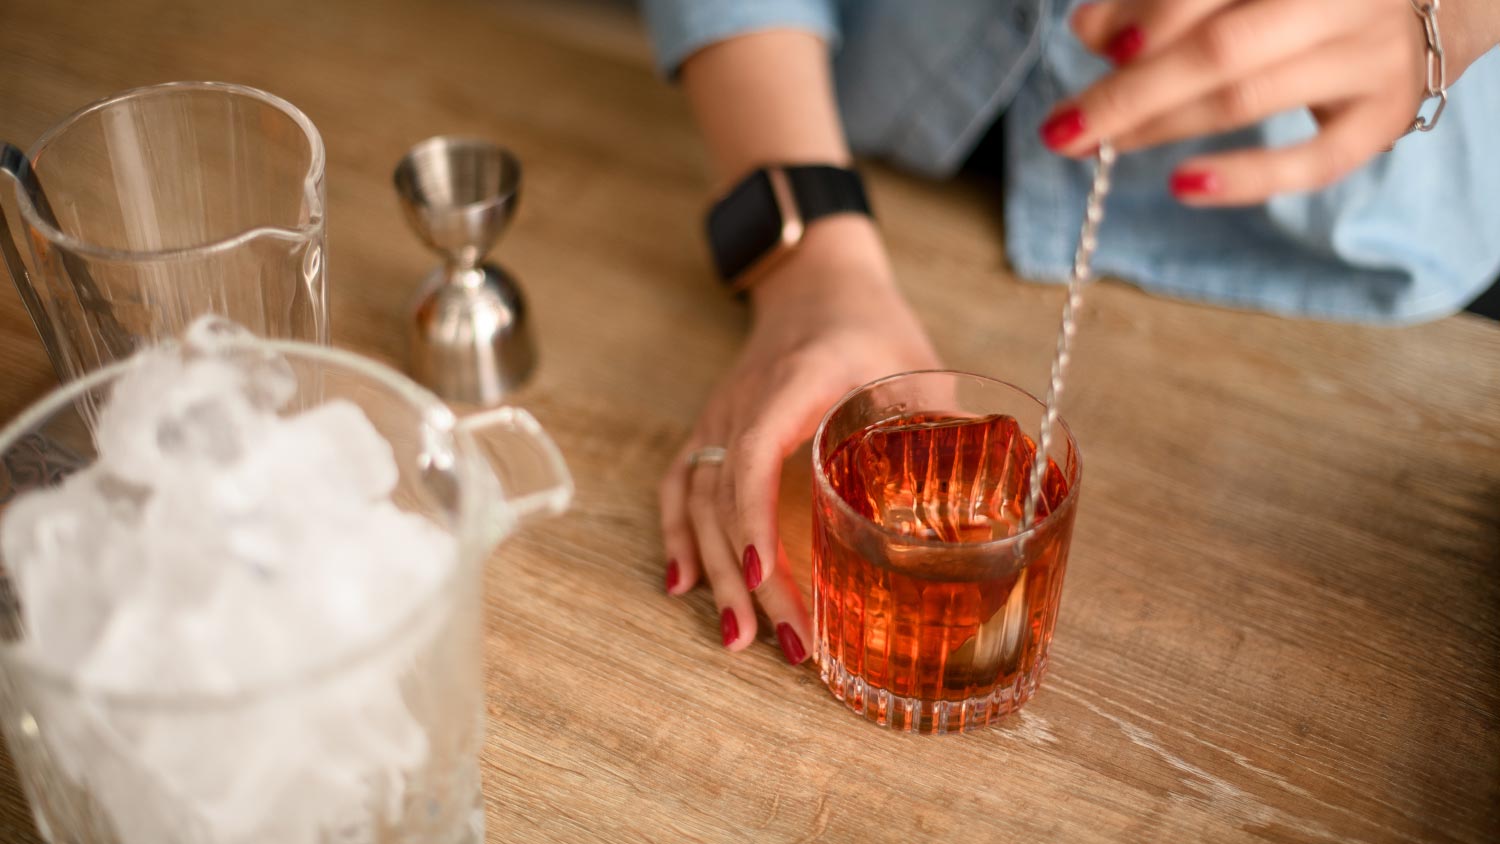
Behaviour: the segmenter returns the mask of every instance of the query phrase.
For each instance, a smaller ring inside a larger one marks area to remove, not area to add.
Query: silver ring
[[[691,469],[701,465],[720,465],[725,462],[727,455],[726,448],[719,446],[706,446],[689,453],[686,459],[687,466]]]

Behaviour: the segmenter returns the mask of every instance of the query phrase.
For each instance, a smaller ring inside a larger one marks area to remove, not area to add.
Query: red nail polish
[[[746,545],[743,557],[743,565],[745,582],[748,589],[753,591],[761,584],[763,577],[761,563],[758,553],[753,545]]]
[[[729,646],[739,637],[739,631],[737,619],[732,609],[726,607],[721,614],[721,628],[722,642],[725,647]]]
[[[1041,128],[1041,137],[1045,144],[1054,151],[1060,149],[1081,135],[1085,128],[1084,116],[1078,108],[1068,108],[1050,117]]]
[[[1145,46],[1143,33],[1136,25],[1130,25],[1120,32],[1106,45],[1105,52],[1116,65],[1125,65],[1138,55]]]
[[[1220,188],[1218,177],[1211,171],[1179,171],[1172,174],[1169,184],[1170,189],[1174,196],[1182,198],[1215,194]]]
[[[665,580],[665,587],[667,592],[670,593],[676,588],[680,580],[680,569],[678,564],[675,559],[670,561],[666,571]]]
[[[793,665],[799,664],[807,657],[805,649],[800,639],[790,625],[786,623],[782,623],[777,626],[777,636],[784,654],[789,663]]]

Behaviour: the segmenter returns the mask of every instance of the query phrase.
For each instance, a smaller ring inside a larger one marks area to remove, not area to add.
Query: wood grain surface
[[[0,137],[25,145],[75,107],[122,88],[177,79],[222,79],[270,89],[305,109],[327,141],[333,341],[399,365],[409,296],[432,262],[399,216],[389,174],[406,147],[431,134],[474,133],[511,145],[525,166],[524,203],[495,256],[521,279],[533,304],[542,360],[537,381],[521,398],[562,445],[580,484],[573,513],[515,537],[490,562],[486,599],[490,728],[483,754],[490,841],[1094,841],[1489,842],[1500,836],[1500,326],[1466,316],[1400,329],[1293,321],[1154,298],[1109,281],[1092,292],[1065,409],[1083,448],[1086,479],[1050,673],[1038,698],[1005,725],[973,736],[926,738],[887,733],[849,714],[825,692],[811,667],[789,668],[769,641],[736,656],[721,650],[710,597],[666,598],[653,487],[744,333],[746,313],[716,290],[699,234],[708,171],[681,99],[653,75],[645,43],[629,13],[615,5],[396,0],[221,2],[0,0]],[[973,181],[938,185],[874,167],[871,186],[903,285],[951,365],[1042,387],[1062,290],[1017,281],[1004,266],[998,188]],[[13,289],[0,283],[0,418],[10,418],[53,385],[53,376]],[[791,555],[805,571],[810,540],[806,454],[786,472],[783,521]],[[0,767],[0,842],[37,842],[13,769]]]

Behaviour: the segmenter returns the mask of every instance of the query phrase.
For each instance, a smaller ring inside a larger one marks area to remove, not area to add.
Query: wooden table
[[[681,99],[652,75],[644,41],[626,13],[611,5],[373,0],[174,3],[0,0],[0,136],[25,144],[73,108],[120,88],[181,78],[236,80],[278,93],[305,109],[327,140],[334,342],[399,364],[407,296],[432,261],[401,221],[388,176],[411,143],[440,132],[478,133],[510,144],[526,166],[525,203],[497,255],[523,280],[534,305],[543,362],[523,401],[562,444],[580,485],[573,513],[514,538],[492,561],[487,598],[489,729],[484,756],[490,841],[1493,841],[1500,832],[1500,327],[1466,315],[1401,330],[1299,322],[1167,301],[1112,283],[1098,288],[1085,321],[1067,410],[1086,455],[1086,482],[1051,671],[1040,695],[1008,725],[972,736],[929,738],[890,734],[854,717],[828,696],[811,668],[789,669],[771,642],[734,657],[721,649],[709,596],[666,598],[653,487],[744,333],[745,312],[715,290],[698,233],[708,177]],[[1016,281],[1004,267],[998,195],[980,184],[935,184],[876,169],[872,187],[904,286],[951,364],[1041,387],[1062,292]],[[54,382],[14,292],[0,284],[0,419],[13,416]],[[805,570],[808,548],[808,470],[800,460],[787,473],[784,522],[790,551]],[[0,769],[0,841],[39,841],[10,768]]]

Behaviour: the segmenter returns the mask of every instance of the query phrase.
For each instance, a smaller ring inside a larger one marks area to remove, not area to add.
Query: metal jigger
[[[500,146],[478,139],[436,136],[414,146],[399,162],[393,178],[407,219],[427,246],[444,256],[444,265],[433,271],[425,281],[414,306],[410,338],[411,374],[446,401],[482,405],[496,405],[529,379],[537,359],[520,290],[514,279],[498,266],[482,261],[513,217],[519,197],[520,165],[512,154]]]

